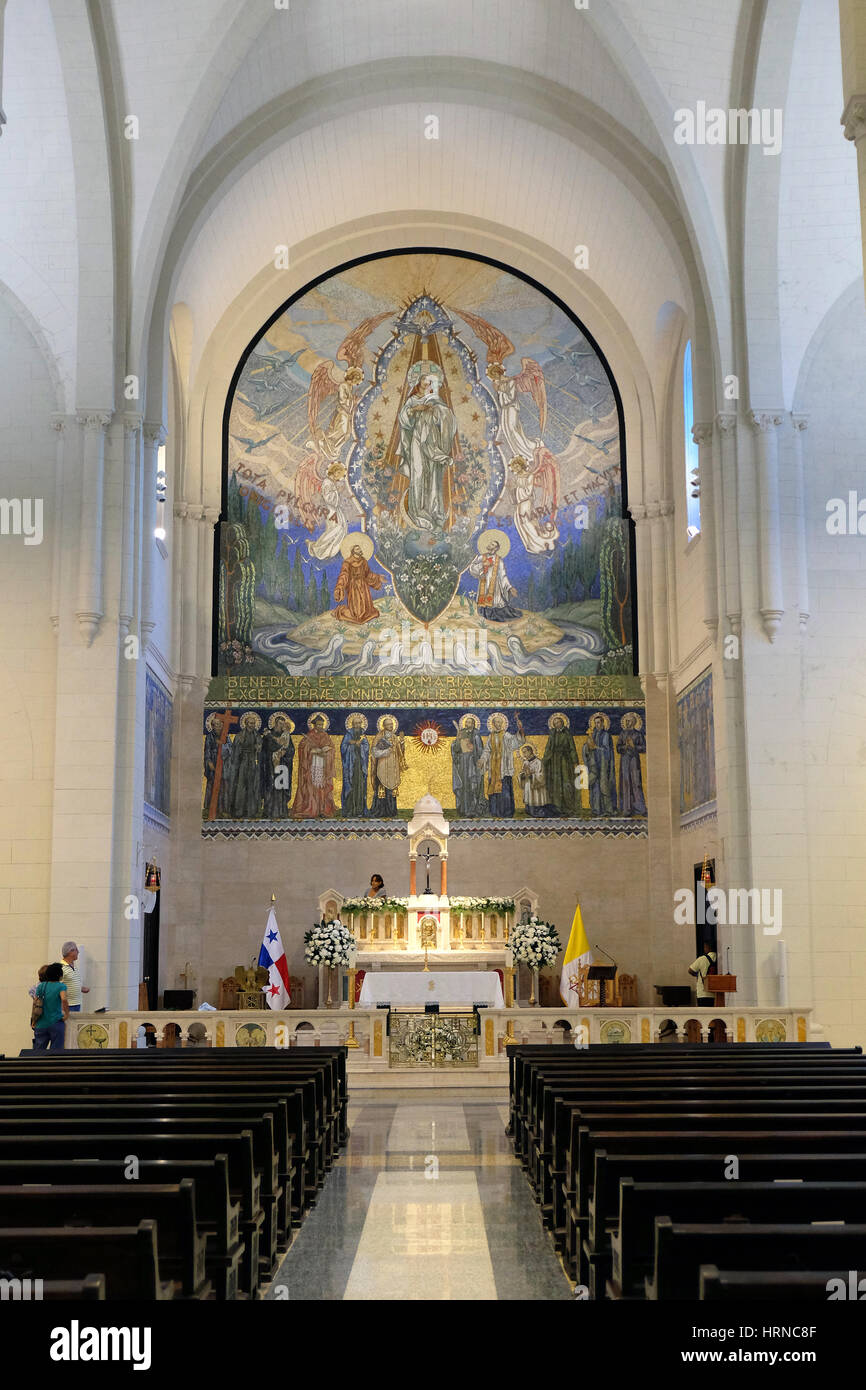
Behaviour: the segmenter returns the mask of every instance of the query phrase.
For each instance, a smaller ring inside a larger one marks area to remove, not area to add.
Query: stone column
[[[795,467],[795,492],[797,512],[797,557],[799,625],[801,632],[805,632],[809,617],[809,590],[805,488],[804,435],[808,425],[808,417],[801,414],[792,414],[792,422],[794,429]]]
[[[215,528],[220,516],[220,507],[206,506],[201,509],[197,530],[198,576],[198,612],[210,612],[213,604],[213,564],[215,537]],[[198,622],[195,631],[194,661],[197,674],[209,677],[211,669],[210,625],[205,626]]]
[[[724,552],[725,589],[722,598],[725,613],[731,632],[738,635],[741,630],[741,617],[742,611],[739,566],[739,543],[736,459],[736,432],[737,418],[735,413],[719,413],[716,418],[720,444],[720,479],[721,485],[723,528],[719,546]]]
[[[666,678],[669,668],[668,589],[666,532],[663,507],[667,508],[671,504],[654,502],[647,505],[647,516],[649,520],[652,582],[652,612],[653,658],[652,673],[660,683]]]
[[[636,574],[634,578],[637,600],[639,669],[642,675],[653,671],[653,644],[650,617],[652,609],[652,565],[649,521],[646,507],[640,504],[632,504],[629,509],[635,528]]]
[[[54,500],[53,533],[50,620],[55,635],[59,633],[62,583],[62,537],[63,497],[65,470],[64,464],[65,446],[69,436],[67,418],[58,414],[52,417],[52,425],[56,438],[56,454]],[[0,11],[4,1],[0,0]]]
[[[866,7],[861,0],[840,0],[840,28],[844,108],[841,118],[845,138],[855,144],[857,155],[861,213],[861,234],[864,240],[864,261],[866,261]]]
[[[158,467],[158,451],[168,436],[162,424],[145,422],[143,428],[143,472],[142,583],[142,610],[141,625],[142,639],[145,644],[156,623],[154,608],[155,598],[153,585],[155,540],[154,535],[157,514],[156,479]]]
[[[675,555],[674,518],[674,503],[667,501],[660,501],[659,506],[664,547],[665,593],[666,597],[668,646],[667,667],[669,671],[676,668],[679,658],[679,622],[677,592],[677,573]]]
[[[755,433],[755,453],[758,511],[759,563],[759,606],[765,634],[771,643],[775,640],[784,612],[781,553],[781,534],[779,500],[778,427],[783,416],[777,412],[752,410],[748,416]]]
[[[98,631],[104,615],[103,579],[103,531],[105,431],[111,419],[111,413],[95,410],[79,412],[78,420],[83,430],[82,486],[79,534],[79,571],[76,616],[80,633],[87,646],[91,644]]]
[[[136,590],[136,542],[140,505],[140,472],[141,414],[126,412],[123,417],[124,428],[122,523],[122,542],[123,546],[119,611],[119,634],[121,638],[133,631],[138,614],[138,596]]]
[[[703,549],[704,598],[704,623],[714,641],[718,635],[719,615],[714,496],[715,472],[713,468],[713,443],[714,431],[712,422],[693,425],[692,436],[699,449],[699,467],[698,471],[701,517],[701,545]]]

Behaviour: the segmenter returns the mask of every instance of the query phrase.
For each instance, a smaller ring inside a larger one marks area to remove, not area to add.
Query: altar
[[[393,1008],[405,1005],[422,1005],[433,1003],[448,1006],[462,1004],[470,1006],[477,1004],[498,1008],[505,1007],[500,976],[494,971],[401,971],[381,970],[365,974],[358,1002],[362,1008],[387,1003]]]

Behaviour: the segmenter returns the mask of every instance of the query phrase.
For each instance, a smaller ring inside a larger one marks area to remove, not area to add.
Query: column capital
[[[713,425],[711,421],[710,423],[697,423],[692,426],[692,437],[694,442],[699,445],[711,442],[713,435]]]
[[[206,507],[202,508],[201,519],[212,526],[217,524],[221,515],[221,507]]]
[[[782,412],[774,410],[750,410],[748,414],[749,424],[756,430],[766,433],[780,425],[782,421]]]
[[[127,432],[132,433],[140,429],[143,422],[143,415],[139,412],[123,412],[123,419],[124,427]]]
[[[673,515],[675,510],[673,501],[661,500],[658,504],[659,515],[662,517],[667,517]]]
[[[715,422],[719,430],[723,435],[731,433],[735,430],[737,422],[737,415],[733,412],[719,412],[716,417]]]
[[[801,432],[807,430],[809,423],[809,415],[791,413],[791,419],[794,429]]]
[[[103,431],[111,422],[112,416],[110,412],[95,410],[84,409],[76,412],[77,422],[87,431]]]
[[[68,417],[60,413],[55,413],[50,416],[50,426],[53,431],[58,434],[64,434],[68,423]]]
[[[849,99],[845,106],[840,120],[845,138],[853,142],[859,141],[866,133],[866,94],[854,94]]]
[[[634,503],[629,505],[628,511],[635,524],[639,524],[646,520],[647,516],[647,507],[643,504]]]
[[[167,431],[165,427],[162,423],[155,423],[145,421],[143,425],[143,433],[145,441],[149,444],[158,447],[162,446],[166,442],[167,436]]]

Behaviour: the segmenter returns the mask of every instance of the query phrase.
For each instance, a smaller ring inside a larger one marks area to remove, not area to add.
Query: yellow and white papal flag
[[[570,934],[564,957],[561,976],[560,992],[563,1005],[575,1007],[579,1005],[578,990],[578,973],[581,967],[592,963],[593,957],[584,926],[579,901],[575,910]]]

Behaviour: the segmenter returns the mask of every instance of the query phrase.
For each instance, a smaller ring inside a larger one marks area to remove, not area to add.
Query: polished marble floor
[[[303,1300],[572,1300],[571,1291],[505,1132],[507,1110],[505,1093],[443,1090],[426,1091],[353,1092],[349,1107],[350,1141],[284,1260],[267,1296]]]

